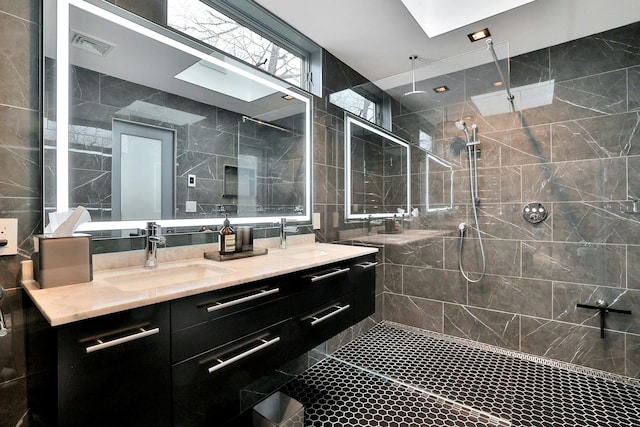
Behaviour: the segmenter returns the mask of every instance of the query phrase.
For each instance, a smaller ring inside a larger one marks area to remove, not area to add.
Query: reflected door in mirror
[[[153,219],[174,218],[174,188],[175,164],[174,137],[175,133],[171,130],[132,122],[114,120],[113,127],[113,136],[112,215],[113,219],[124,220]]]

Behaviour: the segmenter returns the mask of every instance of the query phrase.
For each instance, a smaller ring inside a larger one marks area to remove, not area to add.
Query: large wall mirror
[[[45,189],[44,212],[63,211],[84,205],[90,212],[93,221],[80,227],[80,231],[133,229],[143,227],[146,221],[155,220],[165,227],[217,225],[227,213],[238,223],[270,223],[285,217],[290,220],[311,221],[311,102],[309,96],[286,83],[167,28],[152,23],[102,0],[46,0],[45,5],[44,172]]]
[[[345,215],[347,220],[387,217],[403,213],[409,213],[411,209],[410,154],[409,144],[387,131],[350,114],[346,112],[345,117]]]

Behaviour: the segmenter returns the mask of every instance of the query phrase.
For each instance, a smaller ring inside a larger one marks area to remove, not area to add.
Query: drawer
[[[171,302],[171,309],[172,315],[171,326],[173,332],[187,327],[231,314],[256,305],[272,301],[281,298],[287,294],[288,280],[283,277],[241,285],[176,300]]]
[[[172,370],[173,386],[173,426],[218,426],[240,413],[240,389],[261,377],[265,372],[278,366],[290,357],[290,325],[288,321],[273,326],[236,341],[173,366]]]
[[[264,303],[247,307],[242,310],[237,310],[230,314],[220,317],[179,330],[172,333],[172,362],[176,363],[193,356],[218,347],[283,321],[290,317],[291,307],[290,301],[286,298],[270,299]]]
[[[339,298],[324,304],[321,306],[299,316],[294,319],[295,330],[300,338],[296,342],[293,348],[296,354],[300,354],[311,349],[346,329],[353,324],[353,294],[350,293]]]
[[[362,257],[352,266],[349,280],[350,280],[354,294],[354,317],[353,321],[356,323],[364,319],[375,312],[375,280],[377,263],[373,255],[369,257]]]
[[[170,399],[169,304],[159,304],[151,306],[81,322],[60,328],[58,332],[58,355],[59,425],[168,425]],[[153,398],[148,398],[150,390],[153,390]]]
[[[340,297],[352,292],[352,285],[349,279],[351,272],[351,267],[348,265],[337,265],[302,276],[296,289],[298,292],[294,297],[294,304],[295,314],[300,314],[312,309],[323,305]]]

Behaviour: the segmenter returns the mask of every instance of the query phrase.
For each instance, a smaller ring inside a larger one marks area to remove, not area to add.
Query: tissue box
[[[43,289],[77,283],[89,282],[93,280],[91,245],[91,236],[87,234],[75,234],[63,237],[55,237],[46,234],[34,236],[34,252],[32,256],[35,279]]]

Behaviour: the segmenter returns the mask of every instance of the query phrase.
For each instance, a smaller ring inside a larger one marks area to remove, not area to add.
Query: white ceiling
[[[640,2],[636,0],[538,0],[432,38],[428,37],[400,0],[318,0],[314,1],[286,0],[255,0],[261,5],[304,34],[384,90],[411,83],[411,63],[408,56],[417,54],[419,58],[416,63],[416,81],[492,61],[484,40],[471,44],[466,34],[489,27],[499,59],[514,56],[640,21]],[[461,13],[461,7],[475,7],[467,0],[430,0],[450,4],[448,12],[437,19],[452,20]],[[475,0],[476,7],[482,8],[496,0]]]

